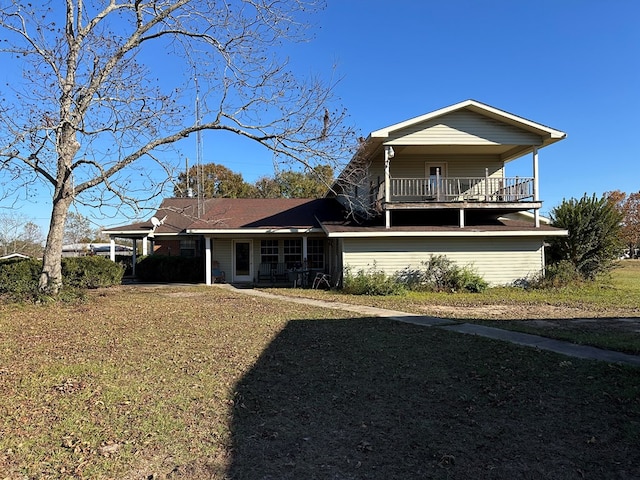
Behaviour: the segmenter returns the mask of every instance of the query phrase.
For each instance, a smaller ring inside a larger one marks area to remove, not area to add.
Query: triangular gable
[[[375,131],[370,134],[371,139],[384,139],[385,143],[392,138],[406,135],[440,123],[451,124],[454,130],[465,131],[470,135],[482,138],[483,136],[480,132],[474,133],[472,129],[477,127],[476,123],[485,126],[485,130],[494,134],[519,131],[521,135],[526,133],[543,139],[542,143],[546,145],[565,138],[566,134],[560,131],[478,102],[474,100],[466,100],[466,101],[425,114]]]
[[[388,145],[471,145],[475,146],[496,145],[525,145],[538,146],[542,145],[543,139],[538,135],[492,118],[467,110],[459,110],[437,117],[410,124],[405,127],[390,131],[388,137],[384,143]]]

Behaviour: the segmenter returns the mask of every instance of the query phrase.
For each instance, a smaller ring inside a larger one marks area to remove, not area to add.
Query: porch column
[[[115,240],[112,236],[110,239],[110,260],[113,262],[115,262]]]
[[[460,228],[464,228],[465,226],[465,212],[463,208],[462,207],[459,211],[459,226]]]
[[[205,237],[205,282],[207,286],[212,284],[211,260],[212,256],[211,247],[211,238],[206,236]]]
[[[144,236],[142,240],[142,254],[143,256],[147,256],[148,254],[148,236]]]
[[[137,248],[137,239],[135,238],[133,239],[132,260],[132,275],[135,276],[136,274],[136,268]]]
[[[390,160],[394,155],[394,149],[390,146],[386,146],[385,149],[385,204],[390,203]],[[391,227],[390,212],[385,206],[385,226],[388,230]]]
[[[306,262],[308,258],[308,237],[303,235],[302,240],[302,255],[303,263],[307,263]]]
[[[534,145],[532,152],[533,160],[533,196],[534,202],[539,202],[539,184],[538,149]],[[538,228],[540,227],[540,222],[539,209],[535,207],[534,212],[534,219],[535,227]]]

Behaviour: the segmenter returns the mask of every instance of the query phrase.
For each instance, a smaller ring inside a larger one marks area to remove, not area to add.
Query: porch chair
[[[213,283],[225,283],[225,272],[220,269],[220,265],[218,261],[214,260],[212,263],[212,273],[211,271],[212,279]]]
[[[312,289],[317,289],[322,286],[326,286],[326,288],[331,289],[331,283],[332,275],[328,273],[318,272],[315,277],[312,284]]]

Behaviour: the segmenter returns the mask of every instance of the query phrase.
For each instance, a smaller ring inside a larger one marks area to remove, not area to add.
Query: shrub
[[[13,300],[24,300],[28,298],[34,298],[37,294],[38,279],[42,268],[42,261],[33,259],[20,259],[0,262],[0,294],[6,295]]]
[[[124,267],[120,264],[113,262],[105,257],[95,256],[86,256],[82,257],[62,258],[62,272],[63,284],[70,287],[85,288],[92,289],[102,287],[106,287],[120,284],[124,273]]]
[[[416,291],[466,291],[476,293],[484,291],[488,287],[488,283],[469,266],[461,267],[458,266],[444,255],[432,255],[428,261],[421,262],[422,267],[417,269],[407,268],[401,271],[397,275],[398,281],[406,285],[408,289]]]
[[[576,269],[574,264],[566,260],[547,265],[544,274],[528,282],[526,286],[530,288],[538,289],[549,288],[559,288],[582,282],[583,278]]]
[[[563,200],[562,204],[552,210],[551,215],[553,226],[567,229],[569,233],[568,237],[553,237],[550,241],[550,246],[547,252],[549,256],[549,265],[563,261],[569,262],[574,266],[574,270],[584,279],[593,280],[597,275],[609,271],[616,263],[622,251],[620,239],[621,226],[623,218],[621,213],[617,210],[614,204],[605,197],[597,199],[595,195],[589,198],[586,194],[579,200],[574,199]]]
[[[175,256],[151,255],[140,258],[136,267],[136,275],[141,281],[166,282],[182,282],[196,283],[204,281],[204,261],[202,257],[187,257]]]
[[[385,295],[398,295],[405,292],[405,288],[403,284],[399,283],[395,277],[387,275],[384,271],[376,269],[375,263],[368,271],[360,270],[354,274],[347,268],[344,279],[343,286],[343,292],[348,294],[380,296]]]

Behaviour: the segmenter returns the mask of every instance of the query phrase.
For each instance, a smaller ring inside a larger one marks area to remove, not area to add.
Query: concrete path
[[[399,311],[359,305],[275,294],[253,289],[236,288],[229,284],[215,284],[219,287],[232,289],[237,292],[265,298],[275,299],[295,303],[352,312],[367,316],[388,318],[397,321],[424,326],[440,328],[454,332],[473,335],[510,342],[519,345],[550,351],[577,358],[617,363],[640,367],[640,356],[611,351],[589,346],[584,346],[540,336],[469,323],[463,323],[453,320],[420,315]]]

